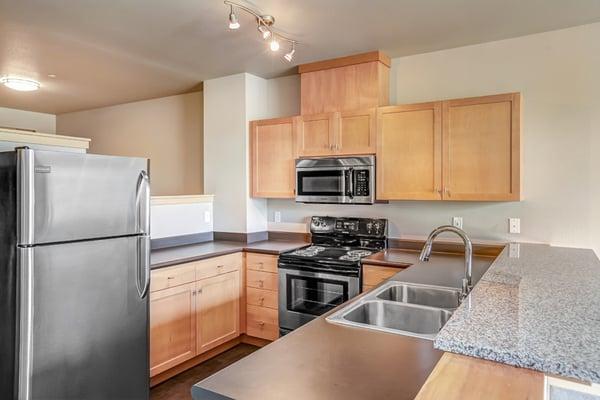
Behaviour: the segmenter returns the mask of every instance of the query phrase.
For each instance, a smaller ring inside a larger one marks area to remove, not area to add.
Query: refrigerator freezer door
[[[28,245],[120,236],[149,232],[149,210],[150,194],[147,171],[148,164],[146,159],[94,155],[47,151],[36,151],[29,149],[18,149],[18,173],[19,219],[18,230],[19,244]]]
[[[145,237],[124,237],[118,238],[31,247],[19,249],[20,264],[31,266],[24,269],[21,279],[22,299],[19,388],[22,399],[80,399],[149,399],[148,322],[148,296],[140,297],[138,289],[140,278],[139,241]]]

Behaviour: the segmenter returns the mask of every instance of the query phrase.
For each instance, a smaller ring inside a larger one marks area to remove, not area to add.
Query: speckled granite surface
[[[434,344],[437,349],[463,354],[582,380],[600,383],[600,261],[592,250],[554,247],[543,245],[521,244],[517,246],[513,244],[505,248],[439,334]]]

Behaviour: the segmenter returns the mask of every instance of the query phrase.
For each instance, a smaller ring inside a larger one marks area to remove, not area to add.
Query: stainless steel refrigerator
[[[149,395],[148,315],[150,191],[148,177],[148,161],[143,159],[24,149],[0,153],[0,399],[147,399]]]

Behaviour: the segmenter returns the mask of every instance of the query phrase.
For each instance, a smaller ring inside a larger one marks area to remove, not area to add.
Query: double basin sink
[[[433,340],[451,316],[453,312],[460,304],[460,290],[454,288],[390,281],[375,289],[327,317],[327,322],[371,329],[426,339]]]

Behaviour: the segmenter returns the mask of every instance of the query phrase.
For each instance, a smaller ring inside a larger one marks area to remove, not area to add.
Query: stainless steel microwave
[[[375,156],[355,156],[353,157],[319,158],[301,159],[296,161],[296,202],[310,203],[359,204],[373,204],[375,199]]]

